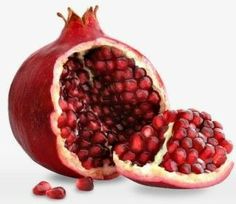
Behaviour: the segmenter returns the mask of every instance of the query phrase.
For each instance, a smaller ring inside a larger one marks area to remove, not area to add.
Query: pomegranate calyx
[[[99,35],[97,34],[103,35],[105,35],[104,34],[101,29],[98,21],[96,15],[97,9],[98,11],[98,6],[93,7],[95,8],[91,7],[81,16],[77,15],[69,6],[68,9],[68,14],[67,19],[60,13],[58,11],[57,15],[61,18],[62,18],[65,23],[65,25],[60,38],[61,40],[68,39],[68,37],[76,37],[80,36],[91,37]]]

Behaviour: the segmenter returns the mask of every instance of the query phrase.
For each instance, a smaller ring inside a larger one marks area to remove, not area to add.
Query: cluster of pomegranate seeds
[[[166,138],[167,140],[167,150],[160,165],[170,172],[180,172],[186,174],[194,173],[199,174],[206,172],[211,172],[215,170],[225,163],[227,156],[232,150],[233,147],[230,141],[226,140],[223,131],[222,125],[216,121],[212,121],[211,116],[205,112],[199,112],[190,108],[189,110],[167,111],[154,117],[151,124],[143,127],[141,131],[135,133],[130,136],[129,141],[116,145],[115,149],[114,149],[119,158],[124,161],[130,161],[134,164],[141,166],[154,161],[155,157],[160,149],[163,148],[163,144]],[[165,135],[168,128],[172,128],[171,136]],[[173,128],[169,125],[172,124]]]
[[[164,156],[161,166],[165,168],[168,172],[180,172],[186,174],[194,173],[199,174],[206,172],[210,172],[214,171],[222,165],[224,164],[227,158],[227,154],[231,152],[233,147],[230,141],[226,140],[223,132],[223,128],[221,124],[216,121],[212,121],[211,117],[208,113],[204,112],[199,112],[192,109],[188,109],[190,110],[168,111],[160,115],[153,119],[153,124],[155,128],[155,122],[165,125],[173,122],[172,136],[171,137],[167,144],[167,152]]]
[[[154,160],[154,157],[157,153],[162,145],[164,141],[164,133],[166,128],[164,129],[159,128],[161,129],[156,130],[150,125],[145,125],[141,130],[140,132],[137,132],[131,135],[128,142],[116,145],[115,149],[114,149],[119,158],[125,161],[130,161],[137,165],[142,166]]]
[[[46,181],[42,181],[38,183],[33,189],[33,193],[36,195],[41,195],[39,196],[46,195],[48,198],[53,199],[62,199],[66,196],[66,192],[64,188],[62,187],[56,187],[52,188],[50,184]]]
[[[112,158],[112,146],[118,143],[127,141],[127,138],[136,131],[140,131],[142,127],[151,122],[154,116],[158,114],[160,109],[160,98],[158,94],[152,87],[152,81],[143,68],[136,66],[134,60],[125,56],[124,52],[114,47],[106,46],[102,46],[89,50],[83,57],[81,53],[74,53],[64,65],[60,80],[60,97],[59,104],[63,112],[58,119],[58,126],[61,130],[61,135],[65,140],[66,147],[72,152],[76,154],[86,169],[101,167],[105,165],[114,165]]]
[[[81,177],[83,178],[78,178],[76,181],[76,186],[78,190],[85,191],[89,191],[93,190],[94,187],[93,180],[91,177]]]

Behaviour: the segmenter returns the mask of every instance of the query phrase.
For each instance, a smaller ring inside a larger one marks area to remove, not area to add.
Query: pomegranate
[[[89,191],[93,190],[94,187],[93,180],[91,177],[85,177],[83,178],[78,178],[76,181],[76,186],[78,190],[85,191]]]
[[[64,188],[62,187],[55,187],[51,189],[50,189],[46,192],[46,196],[51,199],[62,199],[66,196],[66,192]]]
[[[47,182],[46,181],[42,181],[38,183],[33,189],[33,193],[36,195],[44,195],[47,193],[45,192],[51,189],[51,185]]]
[[[140,131],[133,133],[127,141],[116,145],[114,153],[114,161],[119,172],[123,175],[139,183],[152,186],[168,187],[173,188],[202,188],[217,184],[225,179],[229,174],[233,167],[233,162],[228,158],[228,154],[231,152],[233,147],[231,142],[225,138],[222,125],[218,122],[213,120],[209,114],[205,112],[200,112],[193,109],[183,110],[173,111],[169,110],[154,117],[151,123],[142,127]]]
[[[164,86],[160,76],[148,60],[141,53],[127,45],[109,37],[101,30],[96,17],[97,7],[87,10],[81,18],[70,9],[67,20],[60,14],[65,21],[65,26],[58,39],[35,52],[22,64],[11,85],[9,96],[9,117],[13,133],[17,141],[34,161],[51,170],[61,174],[77,178],[81,176],[90,177],[96,179],[110,179],[118,176],[112,156],[115,144],[126,142],[132,134],[141,130],[143,126],[150,124],[154,116],[168,109],[168,103]],[[135,153],[131,153],[125,157],[129,158]],[[150,148],[154,148],[152,143],[150,140]],[[139,146],[136,151],[143,148]]]

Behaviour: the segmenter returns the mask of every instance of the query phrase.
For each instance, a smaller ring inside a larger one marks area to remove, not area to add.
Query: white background
[[[135,47],[147,56],[157,68],[166,84],[172,108],[185,108],[194,107],[201,110],[206,110],[223,123],[227,137],[236,142],[236,126],[235,111],[236,101],[235,94],[236,76],[235,72],[236,64],[236,6],[235,1],[184,0],[142,1],[113,0],[93,1],[72,0],[30,1],[23,0],[19,1],[7,0],[0,2],[0,115],[0,203],[37,203],[48,203],[53,202],[46,198],[36,197],[31,194],[32,187],[41,180],[48,180],[54,185],[63,185],[67,191],[67,199],[57,202],[76,203],[154,203],[197,203],[205,202],[210,203],[221,203],[235,198],[236,188],[236,174],[234,170],[228,179],[221,184],[211,188],[199,190],[177,190],[154,188],[142,186],[123,178],[119,178],[110,182],[102,181],[96,182],[94,191],[87,193],[77,191],[74,186],[74,179],[64,177],[55,174],[34,163],[25,153],[15,140],[9,127],[7,107],[7,100],[9,87],[14,75],[24,59],[37,49],[57,38],[64,24],[62,20],[55,15],[59,11],[66,15],[68,6],[70,6],[81,15],[90,6],[98,4],[100,8],[98,12],[98,17],[103,30],[110,35]]]

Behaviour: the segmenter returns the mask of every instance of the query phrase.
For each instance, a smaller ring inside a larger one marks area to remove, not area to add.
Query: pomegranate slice
[[[233,147],[231,142],[225,138],[223,131],[222,125],[218,122],[212,120],[210,115],[204,112],[198,112],[197,110],[189,109],[190,110],[167,111],[154,117],[151,124],[147,125],[140,131],[133,133],[128,141],[116,146],[113,157],[119,173],[139,183],[152,186],[168,187],[173,188],[202,188],[217,184],[225,179],[229,174],[233,167],[233,162],[228,158],[228,154],[231,152]]]
[[[68,20],[64,19],[66,24],[59,38],[55,41],[32,54],[21,66],[12,83],[9,95],[9,117],[14,136],[19,143],[32,159],[47,168],[61,174],[74,177],[86,176],[96,179],[110,179],[118,176],[112,157],[114,145],[128,140],[129,136],[151,122],[154,116],[168,109],[168,103],[164,86],[160,77],[152,65],[141,53],[127,45],[105,35],[99,26],[96,16],[97,7],[88,9],[82,17],[78,16],[69,8]],[[150,150],[157,151],[155,146],[150,140]],[[142,147],[133,145],[137,152]],[[148,154],[143,154],[142,159],[148,159]],[[129,158],[133,155],[127,153],[126,157]]]

